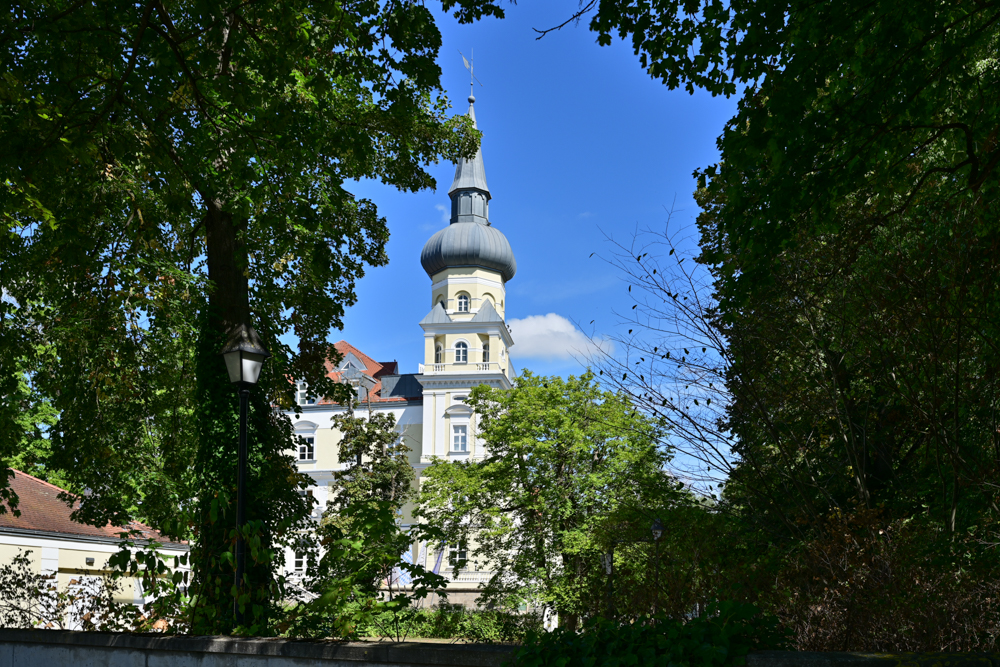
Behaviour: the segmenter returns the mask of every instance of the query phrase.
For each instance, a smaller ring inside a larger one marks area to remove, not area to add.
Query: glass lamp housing
[[[241,386],[256,385],[264,362],[270,355],[263,346],[261,339],[253,327],[246,325],[239,325],[231,333],[222,351],[230,381]]]
[[[654,541],[659,540],[665,530],[660,520],[656,518],[653,523],[651,529]]]

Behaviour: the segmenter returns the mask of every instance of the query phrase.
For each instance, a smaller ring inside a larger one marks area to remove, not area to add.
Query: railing
[[[491,574],[487,572],[459,572],[457,578],[449,572],[445,575],[449,582],[460,583],[485,583],[490,580]]]
[[[424,372],[427,374],[450,373],[467,373],[471,371],[480,372],[502,372],[500,364],[496,362],[473,362],[469,363],[438,363],[427,365]]]

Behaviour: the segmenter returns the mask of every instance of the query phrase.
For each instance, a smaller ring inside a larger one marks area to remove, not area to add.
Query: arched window
[[[468,359],[468,344],[464,342],[458,342],[455,346],[455,363],[467,363]]]
[[[483,345],[482,358],[484,363],[488,363],[490,361],[489,348],[489,342],[484,342]]]
[[[443,347],[440,345],[438,345],[435,350],[435,356],[434,363],[438,364],[443,363]]]
[[[465,294],[460,294],[457,299],[458,307],[458,312],[470,312],[470,299],[469,295]]]

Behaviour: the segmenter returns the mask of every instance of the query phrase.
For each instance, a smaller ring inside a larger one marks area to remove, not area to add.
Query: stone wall
[[[450,644],[426,642],[345,642],[275,639],[248,639],[210,636],[198,637],[46,630],[24,630],[0,629],[0,667],[237,667],[299,667],[328,665],[332,667],[416,667],[420,666],[475,667],[500,667],[513,651],[512,646]]]
[[[499,667],[511,658],[515,647],[506,645],[453,644],[434,642],[344,642],[253,638],[168,636],[153,634],[94,633],[54,630],[24,630],[0,629],[0,667],[386,667]],[[764,651],[749,654],[746,667],[1000,667],[1000,655],[947,653],[923,654],[818,653],[783,651]]]

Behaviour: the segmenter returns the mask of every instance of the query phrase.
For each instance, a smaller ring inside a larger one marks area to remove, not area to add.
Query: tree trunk
[[[232,214],[223,210],[219,199],[207,199],[207,211],[205,220],[208,276],[212,283],[209,299],[209,327],[223,338],[238,324],[250,325],[248,262],[246,247],[239,237],[239,233],[246,230],[246,220],[235,220]]]

